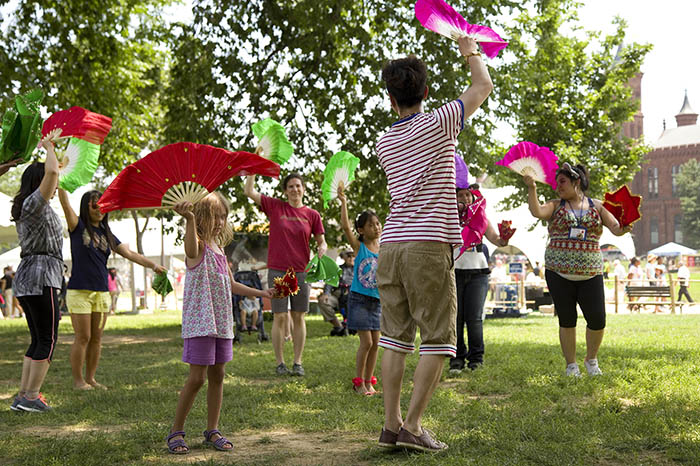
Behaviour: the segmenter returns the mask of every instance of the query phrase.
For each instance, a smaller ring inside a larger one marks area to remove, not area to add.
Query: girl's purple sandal
[[[219,430],[215,429],[209,431],[204,430],[203,434],[205,438],[204,445],[209,445],[213,446],[216,450],[223,451],[233,451],[233,444],[227,438],[223,437]],[[220,435],[218,439],[214,441],[210,440],[212,436],[216,435]],[[226,445],[230,445],[230,448],[226,448]]]
[[[169,434],[166,440],[168,448],[169,453],[174,454],[185,454],[189,452],[189,448],[184,440],[185,435],[185,431],[177,431]],[[172,439],[178,436],[183,436],[179,439]],[[181,450],[177,450],[177,448],[184,448]]]

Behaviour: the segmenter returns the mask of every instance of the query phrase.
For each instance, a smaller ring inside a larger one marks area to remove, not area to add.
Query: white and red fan
[[[508,168],[524,176],[528,175],[537,181],[548,184],[554,189],[556,189],[556,172],[558,168],[558,158],[549,148],[539,146],[531,142],[523,141],[511,147],[502,159],[495,164],[500,165]]]
[[[187,201],[197,203],[226,181],[234,176],[257,175],[278,177],[280,169],[278,164],[253,153],[240,151],[234,152],[210,146],[188,142],[181,142],[168,145],[151,153],[123,169],[104,193],[98,202],[101,212],[106,213],[114,210],[134,209],[169,208],[180,202]]]
[[[65,150],[57,149],[57,155],[61,164],[61,169],[59,179],[59,186],[71,192],[77,188],[90,182],[97,168],[101,145],[111,129],[111,118],[85,109],[81,107],[74,106],[67,110],[63,110],[55,113],[45,121],[42,130],[42,136],[49,136],[56,141],[70,138]]]
[[[426,28],[455,41],[461,37],[470,37],[479,43],[485,55],[492,58],[496,57],[500,51],[509,45],[496,32],[485,26],[470,24],[453,8],[443,0],[417,0],[415,7],[415,14],[420,23]]]

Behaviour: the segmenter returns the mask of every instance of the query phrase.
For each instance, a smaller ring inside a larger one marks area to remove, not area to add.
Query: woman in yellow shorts
[[[66,300],[75,334],[70,356],[74,389],[89,390],[96,388],[107,389],[95,380],[95,376],[101,352],[101,338],[109,311],[111,301],[108,285],[107,261],[112,250],[132,261],[159,273],[167,269],[132,251],[112,234],[108,222],[108,215],[100,212],[97,202],[101,195],[100,191],[91,191],[84,194],[81,199],[79,217],[72,208],[66,192],[59,188],[59,198],[64,211],[68,227],[71,244],[72,265],[71,276],[68,283]],[[83,365],[85,365],[85,375],[83,376]]]

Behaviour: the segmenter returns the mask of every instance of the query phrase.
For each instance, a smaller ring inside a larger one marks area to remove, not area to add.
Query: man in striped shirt
[[[426,65],[413,55],[389,62],[381,72],[394,110],[400,118],[377,142],[378,159],[387,177],[391,199],[390,212],[382,232],[377,273],[377,279],[382,307],[381,336],[379,345],[385,348],[382,365],[385,412],[385,423],[378,443],[385,447],[402,447],[425,451],[437,451],[445,449],[447,445],[433,438],[421,425],[421,418],[440,379],[445,356],[456,356],[456,293],[452,256],[453,245],[461,244],[455,189],[455,173],[454,156],[457,136],[463,127],[464,119],[474,113],[490,94],[493,85],[474,40],[462,37],[458,42],[460,52],[472,74],[472,85],[459,98],[429,113],[423,113],[423,101],[428,94]],[[419,362],[414,375],[414,387],[406,417],[401,417],[400,398],[406,354],[413,352],[416,328],[420,328],[421,340]]]

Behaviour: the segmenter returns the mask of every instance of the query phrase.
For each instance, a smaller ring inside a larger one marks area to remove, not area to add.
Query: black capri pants
[[[43,287],[43,295],[29,295],[17,297],[23,308],[30,332],[31,336],[31,343],[24,356],[36,361],[42,361],[46,360],[51,361],[57,340],[58,334],[58,326],[60,318],[60,312],[58,304],[58,299],[59,289],[50,287]]]
[[[601,330],[605,328],[606,322],[604,284],[602,275],[597,275],[589,279],[580,281],[569,280],[550,270],[545,270],[545,278],[558,316],[560,328],[575,328],[577,321],[577,304],[579,305],[587,323],[587,327],[592,330]]]

